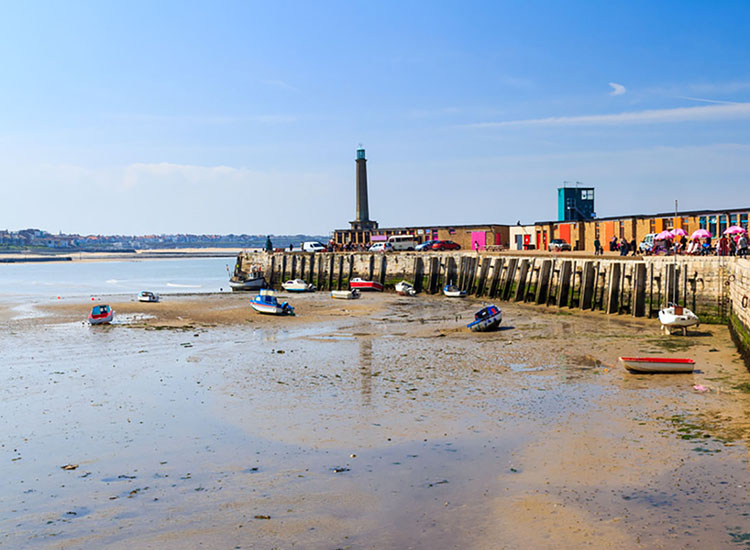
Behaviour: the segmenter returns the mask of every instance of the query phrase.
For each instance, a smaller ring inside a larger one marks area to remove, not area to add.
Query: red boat
[[[360,278],[353,278],[350,282],[350,288],[353,289],[366,290],[383,291],[383,285],[376,281],[370,281],[364,280]]]
[[[91,325],[108,324],[113,320],[114,312],[109,305],[98,305],[93,307],[91,313],[89,314],[88,321]]]
[[[653,357],[619,357],[620,362],[622,362],[624,367],[630,371],[648,373],[690,373],[694,371],[695,361],[691,359],[677,358]]]

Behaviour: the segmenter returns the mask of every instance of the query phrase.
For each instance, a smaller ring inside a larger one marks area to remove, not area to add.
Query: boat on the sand
[[[138,296],[138,301],[143,302],[159,302],[160,298],[159,295],[149,291],[141,291]]]
[[[661,329],[667,333],[672,334],[673,330],[681,330],[685,335],[688,327],[700,325],[700,318],[689,309],[675,304],[670,304],[669,306],[661,309],[658,314],[661,325]]]
[[[376,281],[369,281],[361,278],[357,277],[350,280],[350,289],[357,289],[361,291],[366,290],[383,291],[383,285]]]
[[[114,310],[108,305],[101,304],[103,305],[97,305],[93,307],[91,312],[88,317],[89,324],[94,325],[109,324],[113,320],[114,314]]]
[[[276,297],[274,291],[269,289],[262,289],[259,294],[254,297],[250,302],[253,309],[258,312],[263,314],[280,315],[294,315],[294,308],[286,302],[280,303]]]
[[[331,290],[331,298],[338,299],[358,299],[360,296],[360,290],[356,289],[344,290]]]
[[[404,296],[415,296],[416,292],[412,285],[406,281],[402,281],[395,284],[395,290],[399,295]]]
[[[253,291],[268,288],[269,286],[265,278],[261,269],[255,266],[251,266],[250,271],[246,272],[242,271],[238,263],[232,276],[229,281],[229,285],[232,291]]]
[[[466,297],[467,293],[464,291],[459,289],[456,285],[452,284],[447,284],[443,289],[443,294],[447,297],[456,297],[461,298]]]
[[[303,279],[296,279],[292,280],[288,280],[281,285],[284,290],[291,292],[307,292],[314,291],[315,289],[314,285],[306,283]]]
[[[655,357],[619,357],[620,361],[626,369],[633,372],[650,373],[690,373],[694,371],[695,361],[691,359],[681,358]]]
[[[467,326],[471,331],[478,332],[492,331],[499,326],[502,320],[502,312],[494,303],[481,309],[475,313],[475,319],[470,323]]]

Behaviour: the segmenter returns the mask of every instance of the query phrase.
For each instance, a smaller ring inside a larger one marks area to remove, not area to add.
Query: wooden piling
[[[283,254],[282,258],[281,273],[280,282],[282,282],[286,280],[287,267],[287,255]]]
[[[482,259],[482,261],[479,276],[477,282],[477,287],[476,296],[481,297],[485,292],[487,279],[491,263],[492,260],[488,257]]]
[[[368,279],[369,280],[374,280],[375,272],[375,258],[374,254],[370,254],[369,260]]]
[[[429,258],[429,283],[428,290],[430,294],[434,294],[438,292],[439,288],[440,259],[435,256]]]
[[[631,309],[633,317],[643,317],[645,314],[645,294],[647,278],[647,271],[645,263],[639,263],[635,265],[634,274],[634,297],[632,301],[632,305]]]
[[[327,290],[333,290],[334,286],[333,282],[334,274],[335,259],[335,255],[336,254],[332,253],[329,255],[327,281],[328,279]]]
[[[347,281],[347,282],[348,287],[353,276],[354,255],[349,255],[348,260]]]
[[[582,278],[579,303],[579,307],[583,310],[588,309],[592,309],[594,286],[595,279],[594,278],[594,263],[591,261],[585,261],[582,270]]]
[[[380,260],[379,281],[381,285],[385,286],[387,271],[387,264],[386,253],[382,253]]]
[[[502,298],[504,300],[510,300],[512,290],[516,272],[518,268],[518,258],[511,258],[508,262],[508,267],[505,274],[503,281]]]
[[[530,263],[528,259],[522,259],[521,262],[518,278],[515,295],[514,296],[514,301],[520,301],[524,299],[526,286],[526,282],[528,274]]]
[[[416,292],[420,292],[423,290],[424,274],[424,262],[422,256],[416,256],[414,260],[414,271],[413,287]]]
[[[337,285],[337,290],[341,290],[342,289],[343,269],[344,259],[343,255],[339,255],[338,260],[338,273],[337,282],[336,287]]]
[[[556,303],[557,307],[562,307],[568,304],[570,292],[570,286],[572,262],[568,260],[565,260],[560,267],[560,271],[558,281],[558,287],[556,299]]]
[[[493,298],[497,295],[499,282],[503,271],[504,259],[498,257],[494,259],[492,266],[492,276],[489,288],[489,297]]]
[[[610,269],[610,273],[608,289],[607,308],[607,314],[618,313],[619,293],[620,283],[621,267],[619,262],[612,262]]]
[[[535,304],[542,304],[546,302],[549,285],[549,281],[551,272],[552,262],[551,260],[544,260],[541,265],[537,276],[537,280],[535,298]]]

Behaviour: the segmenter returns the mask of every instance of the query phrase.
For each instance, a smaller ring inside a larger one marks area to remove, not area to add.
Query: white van
[[[326,246],[316,241],[309,241],[302,244],[302,250],[306,252],[323,252],[327,251]]]
[[[394,235],[389,237],[387,242],[393,246],[393,250],[397,251],[402,250],[414,250],[417,244],[416,240],[413,235]]]

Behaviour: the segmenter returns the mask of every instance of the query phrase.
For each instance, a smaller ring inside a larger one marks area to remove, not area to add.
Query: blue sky
[[[598,216],[671,210],[676,198],[684,209],[750,206],[750,38],[746,31],[750,2],[369,2],[38,2],[6,3],[0,23],[0,176],[5,198],[0,207],[0,228],[36,227],[53,231],[92,233],[324,233],[347,224],[354,214],[354,154],[360,142],[367,148],[371,216],[383,226],[422,224],[509,223],[554,219],[557,187],[569,180],[595,187]]]

